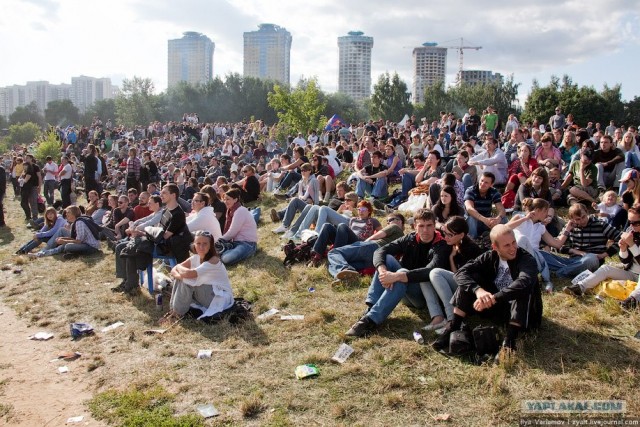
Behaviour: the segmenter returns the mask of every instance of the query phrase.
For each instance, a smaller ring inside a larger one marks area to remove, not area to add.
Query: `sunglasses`
[[[629,224],[632,226],[640,226],[640,220],[636,221],[629,221]]]
[[[194,233],[194,236],[199,236],[210,237],[213,235],[208,231],[199,230]]]
[[[122,201],[118,201],[118,204],[124,204],[128,202]]]
[[[398,218],[388,218],[387,221],[387,223],[390,223],[396,221],[400,221],[400,219]]]
[[[192,202],[201,202],[204,200],[200,199],[192,199]]]
[[[365,207],[360,207],[359,206],[358,211],[368,211],[369,209]]]

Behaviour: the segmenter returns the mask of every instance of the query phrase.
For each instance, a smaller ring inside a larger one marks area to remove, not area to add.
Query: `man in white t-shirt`
[[[307,142],[306,141],[303,137],[301,132],[299,132],[297,136],[293,141],[297,146],[306,147]]]
[[[315,130],[312,130],[310,135],[309,135],[307,139],[312,148],[313,148],[318,141],[318,136]]]
[[[53,161],[51,156],[46,156],[46,163],[44,164],[42,169],[44,174],[43,186],[44,190],[44,196],[49,206],[52,206],[54,202],[54,195],[56,183],[56,178],[58,171],[58,165]]]

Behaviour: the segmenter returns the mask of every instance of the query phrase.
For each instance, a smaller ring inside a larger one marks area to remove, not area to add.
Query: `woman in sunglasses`
[[[175,279],[172,289],[172,293],[170,301],[170,311],[160,319],[159,325],[170,325],[181,319],[192,307],[200,311],[199,319],[210,317],[231,307],[234,302],[231,286],[227,271],[215,249],[213,235],[207,231],[197,231],[194,235],[194,241],[192,245],[192,251],[196,253],[172,269],[171,274]]]

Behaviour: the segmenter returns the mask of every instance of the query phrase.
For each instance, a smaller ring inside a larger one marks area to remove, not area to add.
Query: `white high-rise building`
[[[360,31],[350,31],[347,36],[338,37],[339,57],[338,92],[346,94],[358,102],[371,96],[371,53],[373,45],[373,37],[363,35],[364,33]]]
[[[413,48],[413,71],[414,75],[412,93],[413,103],[424,103],[424,94],[426,87],[430,86],[439,81],[445,83],[446,70],[447,48],[441,47],[437,47],[437,43],[425,43],[420,47]]]
[[[168,41],[168,86],[171,87],[181,81],[185,81],[193,85],[205,83],[213,79],[213,57],[215,48],[215,44],[206,36],[197,32],[185,32],[182,38]]]
[[[497,81],[502,82],[503,76],[499,73],[494,73],[489,70],[463,70],[461,76],[462,82],[463,84],[474,85],[491,83]]]
[[[0,115],[8,117],[19,107],[24,107],[34,101],[42,115],[50,101],[70,99],[82,115],[98,100],[114,98],[116,87],[112,86],[110,78],[96,78],[85,76],[78,77],[72,77],[72,84],[65,83],[57,85],[53,85],[46,81],[35,81],[29,82],[25,85],[16,85],[0,88]]]
[[[285,28],[272,24],[263,23],[259,25],[259,31],[243,32],[244,45],[243,76],[272,80],[289,85],[290,81],[290,53],[292,41],[292,36]]]

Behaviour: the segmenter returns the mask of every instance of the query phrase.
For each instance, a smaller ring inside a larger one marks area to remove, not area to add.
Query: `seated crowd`
[[[591,125],[582,128],[566,123],[559,108],[547,125],[518,124],[505,135],[491,117],[493,110],[490,106],[481,118],[473,108],[458,121],[443,113],[440,121],[418,123],[413,116],[402,126],[382,121],[297,137],[281,147],[260,120],[250,124],[154,123],[139,133],[116,128],[105,131],[98,118],[82,137],[62,133],[63,149],[60,167],[50,157],[40,167],[31,154],[15,154],[7,170],[34,236],[16,252],[36,258],[63,253],[65,258],[99,252],[101,239],[115,252],[116,276],[123,281],[112,290],[130,295],[139,292],[139,274],[159,254],[176,258],[170,310],[163,322],[178,320],[195,306],[205,318],[228,308],[234,299],[226,268],[250,258],[257,252],[259,211],[243,205],[260,206],[266,193],[285,203],[269,213],[278,226],[272,231],[296,242],[313,238],[309,266],[315,269],[325,262],[332,277],[339,282],[373,274],[365,301],[366,312],[347,332],[347,336],[363,336],[381,326],[401,300],[415,309],[426,309],[432,321],[423,330],[439,334],[432,347],[444,351],[453,332],[466,328],[466,317],[478,314],[505,322],[507,334],[502,346],[513,350],[519,333],[539,326],[542,310],[541,291],[554,292],[552,277],[571,278],[588,269],[594,274],[562,290],[579,297],[605,279],[638,280],[640,245],[640,157],[637,128],[631,127],[612,136]],[[38,219],[37,200],[43,181],[47,207],[43,219]],[[640,284],[621,305],[633,309],[640,300]],[[618,253],[626,269],[605,266],[605,260]],[[557,213],[561,207],[568,207],[568,222]],[[60,190],[61,202],[54,202],[55,188]],[[83,190],[87,201],[80,207],[79,197]],[[413,230],[404,234],[409,221]],[[46,248],[32,252],[44,243]]]

